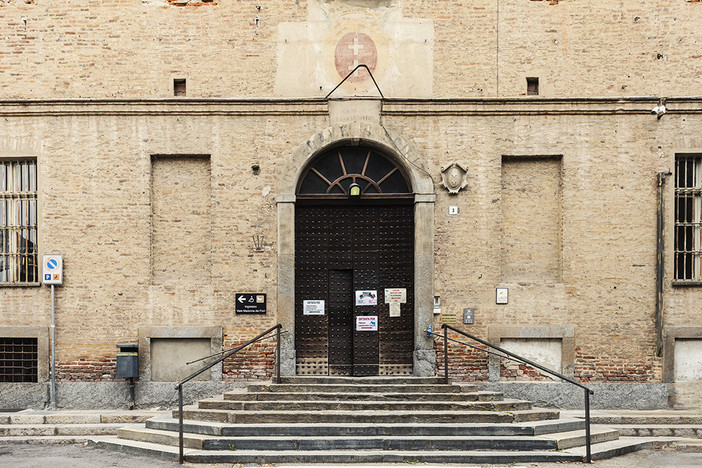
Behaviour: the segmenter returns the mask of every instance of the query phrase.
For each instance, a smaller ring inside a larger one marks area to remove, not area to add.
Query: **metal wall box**
[[[116,378],[139,378],[138,359],[138,344],[116,344],[119,349],[117,353],[116,362],[117,371]]]

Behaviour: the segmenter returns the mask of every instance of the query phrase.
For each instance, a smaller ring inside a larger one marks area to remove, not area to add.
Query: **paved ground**
[[[146,467],[150,468],[177,467],[177,463],[145,457],[127,455],[80,444],[47,445],[27,444],[0,445],[0,467],[25,468],[101,468],[105,467],[126,468],[135,468]],[[702,453],[687,453],[643,451],[608,460],[598,461],[593,464],[593,468],[673,468],[702,467]],[[514,465],[488,465],[494,467],[517,468],[577,468],[585,465],[579,464],[528,463]],[[434,467],[447,468],[456,467],[467,468],[487,465],[438,465],[416,464],[416,468],[429,468]],[[224,467],[243,466],[227,464],[214,465],[186,464],[189,468]],[[294,468],[304,468],[305,465],[296,464],[292,465],[277,465],[277,467]],[[360,467],[367,468],[377,465],[345,465],[344,468]],[[413,464],[398,464],[396,465],[383,465],[389,467],[406,467]],[[316,467],[330,467],[339,465],[312,465]]]

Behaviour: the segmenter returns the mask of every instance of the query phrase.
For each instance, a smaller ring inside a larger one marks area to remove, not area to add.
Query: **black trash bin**
[[[139,378],[138,361],[138,344],[117,344],[119,351],[117,354],[116,362],[117,372],[116,378]]]
[[[129,409],[135,409],[135,388],[134,379],[139,377],[138,358],[138,344],[117,344],[119,351],[117,352],[116,363],[116,378],[125,378],[129,380]]]

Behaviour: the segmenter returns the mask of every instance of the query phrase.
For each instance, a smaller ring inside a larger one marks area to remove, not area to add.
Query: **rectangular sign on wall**
[[[237,293],[235,296],[235,314],[266,314],[266,294],[260,293]]]
[[[42,282],[45,284],[61,285],[63,282],[63,274],[62,270],[63,268],[62,255],[43,255]]]

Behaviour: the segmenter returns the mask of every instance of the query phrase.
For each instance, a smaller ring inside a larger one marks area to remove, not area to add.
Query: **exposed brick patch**
[[[620,359],[614,359],[608,356],[599,356],[585,355],[576,350],[576,357],[575,372],[576,380],[583,382],[649,382],[656,381],[659,377],[660,372],[652,362],[638,361],[631,359],[624,360]]]
[[[484,352],[468,348],[463,349],[456,347],[453,349],[449,348],[448,355],[449,377],[452,381],[473,382],[480,382],[488,380],[488,355]],[[437,356],[436,361],[436,372],[438,376],[443,376],[445,371],[443,344],[438,342],[434,345]]]
[[[276,349],[275,342],[271,343],[257,343],[249,346],[226,360],[223,364],[223,381],[269,379],[274,375],[275,369],[275,359]],[[225,349],[232,348],[247,342],[243,340],[239,342],[230,342],[225,344]]]
[[[56,370],[57,381],[72,382],[110,382],[115,380],[116,376],[116,358],[106,358],[103,360],[96,360],[80,359],[76,361],[64,363],[57,361]]]
[[[560,381],[560,379],[554,378],[548,374],[528,365],[514,362],[502,360],[500,367],[500,377],[502,381],[550,381],[555,380]]]

